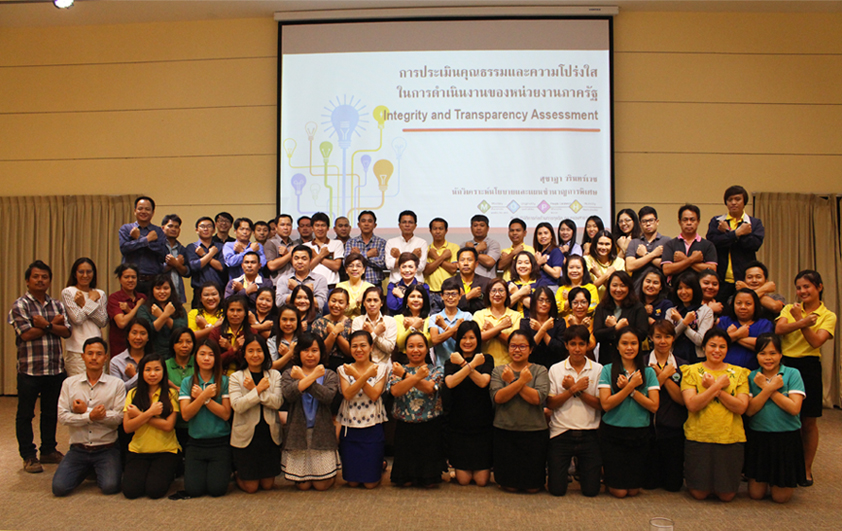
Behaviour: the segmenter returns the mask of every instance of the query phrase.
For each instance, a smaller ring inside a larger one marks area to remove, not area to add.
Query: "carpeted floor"
[[[645,491],[636,499],[616,500],[606,493],[592,499],[583,498],[577,490],[571,490],[565,498],[555,498],[546,493],[532,495],[504,493],[495,487],[463,487],[446,483],[434,489],[400,489],[386,483],[373,491],[350,488],[341,484],[326,492],[299,492],[289,483],[278,478],[274,491],[247,495],[232,487],[227,496],[176,501],[139,499],[130,502],[121,495],[103,496],[93,482],[86,482],[70,496],[59,500],[51,495],[50,484],[56,465],[46,465],[44,474],[25,474],[17,450],[14,431],[15,397],[1,397],[0,408],[0,530],[115,530],[130,529],[186,531],[235,529],[381,530],[421,529],[425,531],[446,530],[580,529],[647,530],[651,517],[666,516],[674,520],[676,530],[788,530],[842,529],[842,411],[826,411],[819,424],[822,437],[815,471],[816,485],[798,489],[792,501],[785,505],[748,499],[744,483],[735,502],[693,501],[686,492],[673,494],[660,491]],[[59,426],[59,449],[67,449],[67,431]],[[172,490],[182,487],[179,479]]]

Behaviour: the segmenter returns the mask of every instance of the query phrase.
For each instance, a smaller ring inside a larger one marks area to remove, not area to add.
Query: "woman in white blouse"
[[[81,356],[84,342],[91,337],[102,337],[101,329],[108,324],[108,316],[106,308],[107,298],[104,291],[96,289],[97,273],[96,266],[90,258],[83,257],[76,260],[72,265],[67,286],[61,293],[61,298],[72,326],[72,336],[65,341],[65,368],[68,376],[85,373],[85,366]]]

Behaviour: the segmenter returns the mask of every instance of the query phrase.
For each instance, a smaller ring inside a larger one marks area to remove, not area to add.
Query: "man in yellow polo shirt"
[[[526,251],[535,255],[534,248],[524,243],[527,232],[527,227],[525,222],[519,218],[514,218],[509,222],[508,229],[508,236],[511,242],[511,246],[503,250],[498,261],[498,269],[503,271],[502,278],[507,281],[511,280],[511,265],[514,258],[519,252]]]
[[[448,223],[445,219],[437,217],[430,222],[429,228],[433,241],[427,252],[427,263],[424,269],[425,282],[429,285],[431,300],[431,315],[440,311],[444,308],[441,296],[442,284],[445,280],[455,275],[457,271],[457,255],[460,248],[455,243],[449,242],[445,239],[448,229]]]

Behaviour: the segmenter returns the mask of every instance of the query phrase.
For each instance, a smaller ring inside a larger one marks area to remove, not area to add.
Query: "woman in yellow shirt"
[[[573,288],[580,287],[587,290],[590,294],[590,299],[589,306],[587,310],[588,315],[592,315],[600,299],[597,288],[593,285],[586,261],[582,256],[576,255],[570,255],[564,264],[563,269],[562,284],[556,292],[556,302],[560,315],[566,317],[570,314],[572,310],[569,305],[569,294]]]
[[[344,259],[344,266],[349,280],[338,283],[336,287],[342,288],[347,291],[350,299],[344,314],[352,319],[361,315],[363,294],[367,288],[374,286],[363,279],[367,268],[367,261],[362,254],[351,252]]]
[[[735,496],[739,487],[744,458],[745,432],[741,415],[746,412],[749,402],[748,369],[723,362],[731,342],[727,332],[718,328],[712,328],[705,334],[702,344],[706,358],[703,362],[681,367],[683,375],[681,390],[689,416],[684,427],[686,440],[685,447],[685,480],[689,491],[694,498],[702,500],[714,493],[721,501],[731,501]]]
[[[165,362],[160,355],[154,353],[144,356],[139,363],[138,368],[139,375],[137,387],[129,391],[125,402],[123,426],[126,433],[134,433],[129,449],[122,482],[122,489],[126,498],[133,499],[145,495],[154,499],[163,497],[167,492],[174,477],[179,461],[178,453],[181,449],[174,428],[179,409],[178,390],[169,388]]]
[[[591,275],[594,285],[597,287],[600,299],[604,298],[607,291],[609,278],[616,271],[625,271],[625,262],[623,258],[619,257],[617,247],[612,233],[608,231],[602,230],[597,233],[594,238],[588,254],[585,258],[587,264],[587,268]]]
[[[488,303],[488,307],[475,313],[473,319],[480,326],[483,344],[486,352],[493,357],[495,367],[511,363],[507,342],[510,334],[520,328],[520,321],[522,317],[520,313],[510,308],[510,298],[505,281],[500,278],[495,278],[489,282],[486,288],[485,299]]]
[[[821,275],[815,270],[802,270],[795,277],[796,295],[800,302],[785,306],[776,322],[775,333],[781,336],[784,357],[782,361],[784,365],[798,369],[802,377],[806,393],[801,412],[802,422],[801,433],[804,449],[806,472],[806,480],[802,486],[809,486],[813,485],[812,466],[817,450],[819,436],[816,418],[822,415],[823,388],[822,383],[821,346],[834,336],[837,316],[825,307],[822,301],[823,285]]]
[[[213,282],[207,282],[201,286],[200,297],[200,302],[201,306],[188,312],[188,327],[194,332],[197,342],[207,338],[214,327],[221,324],[222,315],[221,298],[221,291],[220,286]]]

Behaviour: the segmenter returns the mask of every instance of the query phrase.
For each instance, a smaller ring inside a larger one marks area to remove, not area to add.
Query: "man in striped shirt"
[[[51,285],[52,273],[48,265],[37,259],[25,271],[27,293],[15,301],[9,314],[8,321],[15,329],[18,359],[17,366],[18,407],[16,417],[16,432],[20,454],[24,461],[24,470],[31,473],[43,472],[41,463],[58,464],[63,456],[56,448],[57,403],[65,373],[63,363],[61,338],[68,338],[71,334],[71,326],[64,308],[59,301],[51,298],[47,293]],[[40,430],[41,435],[40,462],[36,451],[32,426],[35,404],[40,394],[41,401]]]

